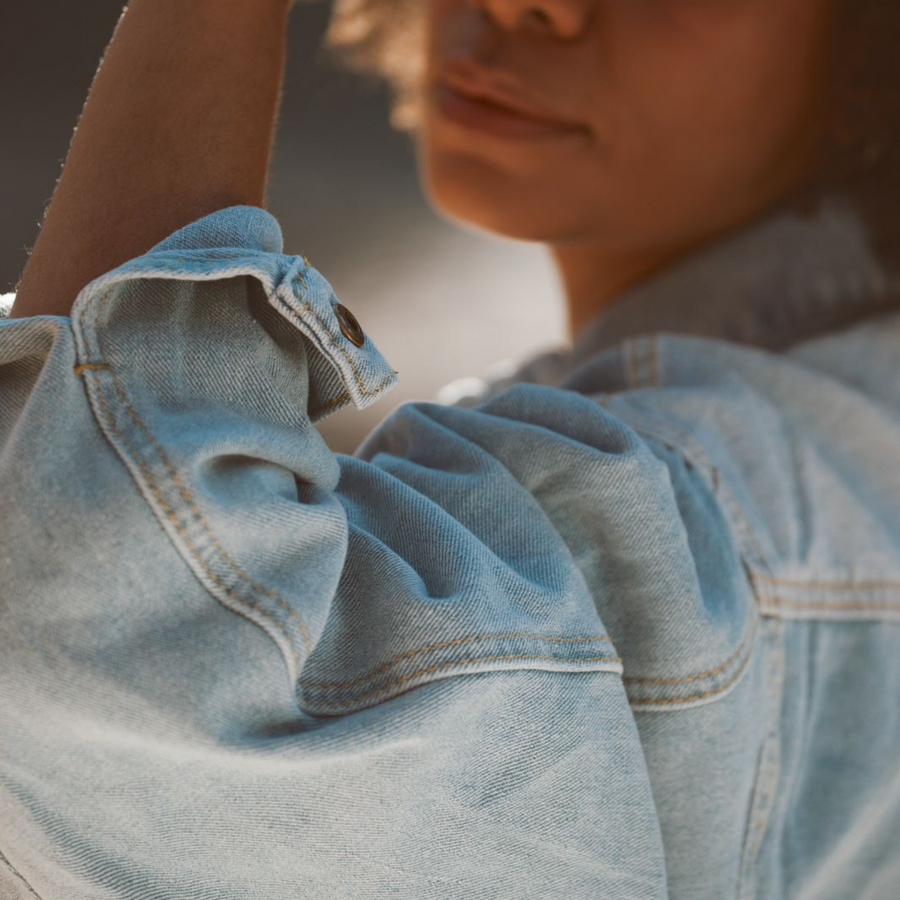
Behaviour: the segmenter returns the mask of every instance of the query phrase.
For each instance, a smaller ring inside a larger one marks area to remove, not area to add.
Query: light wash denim
[[[0,322],[0,897],[48,900],[334,900],[897,900],[900,878],[900,290],[874,258],[853,212],[834,199],[811,221],[782,210],[712,245],[621,297],[583,331],[575,347],[539,356],[514,376],[456,404],[407,403],[388,416],[352,456],[331,453],[312,423],[343,406],[373,404],[397,379],[369,338],[358,348],[342,331],[332,287],[302,256],[284,254],[279,223],[263,209],[238,205],[202,218],[81,290],[71,315]]]

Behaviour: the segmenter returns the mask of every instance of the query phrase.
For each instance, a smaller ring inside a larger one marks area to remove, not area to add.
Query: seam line
[[[815,580],[806,581],[780,578],[754,574],[753,580],[791,587],[808,588],[820,587],[830,589],[853,590],[863,590],[884,587],[900,588],[900,581],[896,580],[831,581],[823,580]]]
[[[198,563],[206,575],[228,596],[232,598],[242,607],[256,611],[265,620],[275,627],[287,641],[296,666],[299,672],[300,663],[292,639],[282,624],[252,601],[239,595],[225,584],[220,577],[213,572],[203,558],[188,535],[185,526],[165,499],[146,463],[134,449],[116,424],[106,403],[98,376],[93,376],[98,400],[109,427],[120,439],[138,466],[155,498],[187,547],[191,555]]]
[[[128,400],[117,377],[113,373],[112,380],[116,391],[134,423],[143,431],[156,451],[183,500],[187,503],[196,520],[227,564],[235,573],[244,582],[252,589],[272,599],[296,621],[303,637],[307,654],[311,651],[312,642],[305,624],[294,609],[276,592],[254,581],[238,564],[218,540],[209,524],[181,479],[175,467],[164,450]]]
[[[629,417],[634,417],[639,421],[634,427],[639,431],[643,420],[643,427],[651,431],[668,432],[680,441],[676,450],[687,458],[687,451],[682,442],[687,443],[703,467],[708,470],[716,469],[708,459],[705,452],[690,434],[667,422],[657,419],[629,405],[623,410],[615,412],[628,422]],[[743,536],[758,561],[769,570],[765,557],[761,552],[741,507],[725,484],[724,479],[719,479],[720,488],[719,493],[732,513],[738,530]],[[648,436],[664,440],[666,439],[652,433]]]
[[[301,304],[300,311],[294,309],[282,300],[292,317],[303,320],[302,312],[307,312],[311,314],[330,340],[342,355],[351,368],[361,395],[366,396],[371,396],[379,392],[383,386],[391,380],[393,372],[389,373],[376,388],[370,391],[366,389],[363,379],[356,365],[344,346],[334,337],[324,321],[313,308],[309,301],[305,301]],[[369,342],[368,335],[366,341]]]
[[[300,681],[300,685],[316,688],[328,688],[351,687],[370,681],[379,674],[398,662],[432,650],[493,638],[500,639],[527,637],[549,642],[570,643],[601,641],[609,641],[608,635],[567,637],[559,636],[545,636],[534,633],[525,632],[500,634],[492,633],[468,636],[427,645],[398,655],[383,664],[373,671],[353,681],[337,682],[322,682]]]
[[[629,700],[632,707],[657,706],[668,706],[682,704],[706,698],[723,692],[734,685],[741,677],[746,670],[749,663],[753,656],[752,650],[747,654],[734,674],[729,680],[717,687],[685,697]]]
[[[323,403],[308,411],[308,415],[311,417],[342,402],[352,398],[348,391],[345,391],[328,402]]]
[[[294,609],[278,594],[252,580],[241,568],[220,543],[181,480],[174,466],[161,446],[129,402],[117,377],[113,374],[112,379],[115,389],[133,422],[143,431],[156,451],[171,478],[199,524],[230,568],[251,588],[276,601],[297,623],[304,641],[306,652],[311,652],[312,642],[305,624]],[[284,637],[288,643],[298,672],[301,666],[294,642],[287,630],[272,616],[256,604],[227,587],[208,565],[187,535],[185,528],[163,496],[141,455],[137,453],[116,424],[106,402],[98,377],[94,374],[93,379],[100,404],[109,425],[130,451],[147,481],[148,485],[191,553],[209,578],[240,605],[254,610],[273,625]],[[101,310],[109,295],[109,291],[97,301],[94,319],[95,338],[99,332]],[[113,371],[113,367],[104,359],[100,364],[84,364],[88,371]],[[83,334],[88,303],[81,311],[80,322]]]
[[[885,602],[881,603],[871,602],[854,604],[850,603],[830,603],[814,602],[808,603],[791,601],[777,596],[768,595],[759,600],[762,606],[770,605],[776,608],[781,608],[816,611],[843,611],[847,612],[858,611],[875,611],[879,610],[888,611],[895,610],[900,611],[900,603]]]
[[[603,656],[567,658],[566,657],[534,655],[532,654],[495,655],[451,660],[407,674],[374,691],[350,699],[329,702],[326,706],[335,707],[343,707],[353,705],[374,697],[388,692],[396,687],[422,675],[428,674],[442,669],[487,661],[528,660],[563,662],[594,662],[601,661],[609,663],[622,663],[621,659],[617,657]]]
[[[623,681],[630,683],[664,685],[672,685],[692,682],[721,673],[730,667],[741,655],[750,639],[755,635],[757,624],[755,620],[753,625],[744,636],[737,648],[725,662],[714,668],[688,676],[673,678],[658,678],[638,676],[623,677]]]
[[[772,631],[773,665],[770,675],[773,679],[768,689],[773,693],[770,698],[769,727],[766,739],[767,750],[770,755],[768,776],[764,794],[760,797],[761,817],[757,818],[752,846],[748,859],[747,880],[748,898],[758,885],[759,854],[774,807],[774,801],[782,766],[780,747],[781,734],[779,724],[784,704],[784,652],[782,623],[775,619]],[[743,888],[744,880],[742,869],[741,885]]]

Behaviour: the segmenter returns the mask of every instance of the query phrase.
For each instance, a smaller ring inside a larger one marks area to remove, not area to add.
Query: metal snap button
[[[341,303],[335,302],[333,306],[342,334],[356,346],[361,347],[365,342],[365,335],[359,323],[353,314]]]

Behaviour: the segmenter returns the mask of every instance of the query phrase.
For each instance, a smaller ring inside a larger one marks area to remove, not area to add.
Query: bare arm
[[[287,19],[293,0],[133,0],[122,15],[96,75],[40,233],[21,278],[11,316],[68,315],[77,293],[91,280],[147,250],[175,230],[216,209],[235,204],[263,205],[280,98],[285,58]]]

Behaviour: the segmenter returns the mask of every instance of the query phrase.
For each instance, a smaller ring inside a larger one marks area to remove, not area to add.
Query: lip
[[[531,96],[507,74],[484,69],[476,64],[464,61],[459,61],[444,67],[433,85],[433,97],[437,111],[445,118],[472,129],[507,139],[530,139],[587,133],[585,125],[564,117]]]

